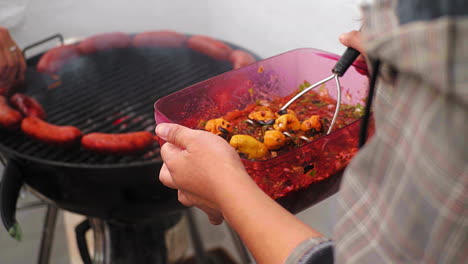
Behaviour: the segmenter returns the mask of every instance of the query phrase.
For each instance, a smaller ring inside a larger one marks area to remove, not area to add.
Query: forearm
[[[321,236],[322,235],[302,222],[278,204],[257,187],[253,181],[245,181],[236,183],[239,186],[230,186],[229,190],[224,191],[221,200],[221,209],[226,220],[230,226],[236,230],[258,263],[283,263],[287,257],[295,247],[303,241],[309,238]]]

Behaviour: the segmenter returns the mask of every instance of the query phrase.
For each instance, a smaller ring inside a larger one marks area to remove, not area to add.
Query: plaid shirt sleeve
[[[311,263],[329,264],[333,263],[333,243],[330,239],[323,237],[315,237],[304,241],[298,245],[288,257],[285,264],[313,264]]]
[[[468,16],[440,17],[431,21],[415,22],[399,25],[395,15],[395,0],[375,0],[373,4],[363,7],[365,46],[368,56],[381,61],[382,66],[374,106],[375,134],[353,160],[346,170],[339,194],[338,220],[334,232],[334,259],[336,263],[468,263],[468,144],[466,138],[468,134]],[[304,242],[295,249],[287,263],[305,263],[320,243],[311,240]]]
[[[443,17],[427,22],[416,22],[397,27],[390,12],[389,1],[381,0],[375,7],[366,9],[364,31],[367,36],[367,55],[382,60],[385,78],[381,78],[375,101],[374,113],[376,128],[375,135],[348,166],[340,191],[338,221],[335,227],[335,262],[340,263],[468,263],[468,146],[466,138],[468,132],[468,16],[453,18]]]

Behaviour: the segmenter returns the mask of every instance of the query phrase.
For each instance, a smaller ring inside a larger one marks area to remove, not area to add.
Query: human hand
[[[205,131],[198,130],[194,130],[175,124],[159,124],[156,128],[156,133],[159,137],[167,142],[161,147],[161,155],[164,161],[159,177],[160,181],[165,185],[171,188],[178,189],[178,197],[180,202],[187,206],[195,206],[206,212],[212,224],[221,224],[223,220],[221,209],[222,203],[227,202],[223,199],[224,193],[232,191],[233,186],[243,186],[243,183],[251,183],[253,181],[247,173],[237,153],[225,140],[220,137]]]
[[[11,88],[19,84],[24,81],[26,66],[25,60],[23,56],[21,51],[15,42],[11,37],[7,29],[0,27],[0,95],[7,95]]]
[[[361,73],[366,75],[368,74],[367,65],[365,57],[365,53],[362,42],[362,33],[359,31],[353,30],[353,31],[346,33],[341,34],[339,37],[339,41],[344,45],[355,49],[361,53],[356,60],[355,64],[356,63],[364,69],[365,70],[359,71],[358,67],[357,70]]]
[[[206,131],[194,130],[175,124],[159,124],[156,128],[156,133],[159,137],[167,142],[161,148],[161,155],[164,161],[159,177],[162,183],[171,188],[178,189],[178,197],[180,202],[188,206],[195,206],[207,213],[212,224],[221,224],[224,218],[228,223],[240,236],[258,263],[283,263],[292,250],[303,241],[309,238],[323,236],[302,222],[277,203],[261,190],[247,173],[236,151],[222,138]]]

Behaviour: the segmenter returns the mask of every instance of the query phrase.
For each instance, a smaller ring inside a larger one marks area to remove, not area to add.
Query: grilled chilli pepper
[[[320,116],[318,115],[312,115],[310,118],[302,122],[301,126],[301,130],[304,131],[308,131],[312,129],[314,129],[317,131],[321,131],[322,129],[322,125],[320,121]]]
[[[268,107],[262,106],[260,107],[258,107],[248,115],[249,119],[255,120],[258,121],[267,121],[276,119],[275,113],[270,109]]]
[[[274,129],[282,132],[285,131],[295,131],[300,130],[301,126],[301,125],[298,119],[295,115],[289,114],[284,114],[277,118],[274,125],[273,126]]]
[[[264,144],[268,149],[273,150],[278,149],[284,146],[285,145],[287,140],[285,135],[281,132],[276,130],[270,130],[265,132],[263,145]]]
[[[259,158],[267,155],[269,152],[267,148],[263,143],[252,137],[247,135],[235,135],[231,138],[230,143],[230,145],[234,147],[237,151],[244,154],[248,156],[248,159]]]
[[[217,135],[226,134],[230,133],[232,130],[232,128],[229,122],[222,118],[218,118],[216,119],[212,119],[207,122],[205,126],[205,130]]]

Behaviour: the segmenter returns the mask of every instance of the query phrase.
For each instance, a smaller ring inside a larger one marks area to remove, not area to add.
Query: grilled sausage
[[[218,60],[229,60],[229,57],[232,51],[232,48],[226,44],[218,40],[205,36],[200,35],[196,35],[189,38],[187,42],[188,47],[203,54],[207,55]]]
[[[252,55],[245,51],[241,50],[235,50],[231,52],[229,59],[232,64],[234,70],[235,69],[241,68],[243,67],[253,63],[257,61],[255,59]]]
[[[24,116],[33,116],[37,117],[41,119],[46,119],[46,113],[45,111],[38,101],[31,97],[27,95],[19,93],[15,93],[11,98],[10,96],[10,104],[15,108],[21,112]]]
[[[127,155],[140,153],[146,150],[151,147],[154,141],[154,137],[151,133],[144,131],[135,132],[119,134],[97,133],[91,133],[84,136],[81,141],[81,145],[86,149],[93,152],[104,154]]]
[[[134,37],[133,42],[133,46],[138,47],[146,47],[150,46],[161,47],[178,48],[183,46],[188,38],[187,36],[173,31],[152,31],[150,32],[146,32],[138,34]]]
[[[40,59],[37,65],[37,71],[45,73],[52,74],[56,73],[67,61],[73,58],[78,56],[78,52],[75,45],[71,44],[72,45],[65,45],[53,48],[44,54]]]
[[[64,147],[72,145],[78,142],[82,135],[81,131],[77,128],[73,126],[59,126],[51,124],[33,116],[31,116],[23,119],[21,126],[22,131],[27,135],[39,141],[49,144]]]
[[[4,96],[0,96],[0,126],[3,128],[10,130],[15,130],[19,128],[21,121],[23,118],[20,112],[17,111],[12,108],[8,105],[8,101]]]
[[[118,48],[126,48],[130,46],[132,39],[130,35],[124,33],[118,32],[108,33],[96,35],[87,38],[80,42],[77,46],[78,52],[81,54],[88,54],[93,53],[104,50]]]

